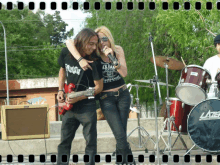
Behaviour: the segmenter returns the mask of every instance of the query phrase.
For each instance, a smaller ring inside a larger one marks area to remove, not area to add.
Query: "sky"
[[[70,0],[63,1],[61,0],[24,0],[19,0],[19,2],[22,2],[27,5],[30,3],[28,2],[34,2],[35,4],[35,10],[32,11],[35,12],[39,9],[39,3],[41,2],[45,2],[46,4],[46,8],[44,11],[49,14],[54,14],[55,12],[56,11],[60,11],[60,15],[64,22],[65,21],[68,25],[66,29],[67,31],[71,29],[73,26],[74,30],[74,35],[72,38],[83,28],[84,24],[84,22],[85,18],[89,16],[89,15],[80,10],[74,10],[71,8],[66,9],[68,10],[62,10],[61,7],[61,3],[63,2],[67,2],[69,7],[71,5]],[[50,8],[50,3],[52,2],[56,2],[57,4],[57,10],[52,10]],[[7,1],[1,3],[5,5],[8,3],[6,2],[11,2],[16,5],[18,0],[9,0]],[[80,0],[80,2],[84,2],[84,0]],[[78,1],[73,1],[76,2]]]

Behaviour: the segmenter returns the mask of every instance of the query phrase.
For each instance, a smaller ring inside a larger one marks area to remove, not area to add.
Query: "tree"
[[[69,36],[73,36],[73,30],[66,32],[65,28],[67,25],[61,18],[58,11],[53,15],[46,14],[42,11],[38,11],[34,13],[25,6],[24,10],[18,10],[15,5],[13,10],[5,10],[4,6],[0,13],[0,17],[6,29],[7,45],[8,67],[9,79],[26,78],[31,78],[51,76],[58,76],[59,67],[57,63],[58,58],[62,47],[64,46],[62,42],[64,40]],[[0,80],[5,79],[5,58],[3,30],[4,29],[0,28],[0,47],[0,71],[1,75]]]
[[[156,34],[158,35],[162,33],[166,34],[169,41],[175,44],[164,50],[164,53],[170,53],[179,51],[179,54],[175,53],[176,58],[180,59],[180,55],[186,60],[186,64],[192,64],[203,65],[203,64],[207,58],[216,53],[213,43],[214,35],[220,32],[219,28],[219,12],[216,8],[216,1],[211,1],[214,5],[212,10],[206,10],[206,1],[201,1],[202,7],[201,11],[195,10],[195,4],[196,0],[191,0],[190,2],[191,6],[191,10],[187,10],[183,9],[183,5],[178,11],[172,10],[168,10],[167,12],[163,10],[159,10],[155,21],[157,22],[158,27],[159,29]],[[173,4],[174,0],[170,0],[168,4]],[[161,5],[161,2],[158,2],[158,5]],[[211,32],[213,30],[214,34]]]
[[[73,35],[73,28],[69,31],[66,34],[66,26],[69,25],[65,23],[61,18],[59,14],[61,13],[58,11],[57,11],[52,15],[48,14],[44,16],[43,21],[44,22],[46,26],[47,32],[49,35],[52,41],[52,45],[53,44],[57,45],[62,43],[63,41],[64,40]]]

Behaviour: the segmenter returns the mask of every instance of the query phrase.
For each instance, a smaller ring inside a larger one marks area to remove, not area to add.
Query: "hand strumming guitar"
[[[79,97],[73,98],[66,97],[66,100],[64,100],[64,95],[60,94],[59,97],[58,96],[56,97],[59,98],[58,101],[59,102],[59,106],[66,106],[69,110],[70,106],[73,106],[71,105],[79,101],[81,99]],[[63,111],[60,107],[59,109],[59,113],[61,113]],[[71,93],[75,93],[73,92],[75,91],[71,92]]]
[[[63,91],[59,91],[57,97],[59,104],[59,114],[62,115],[60,114],[64,115],[66,111],[72,109],[74,103],[75,103],[84,99],[88,98],[89,95],[89,98],[94,98],[94,88],[90,88],[85,91],[80,91],[76,92],[72,91],[75,89],[75,85],[72,83],[71,83],[68,85],[64,84],[65,92],[65,96]]]

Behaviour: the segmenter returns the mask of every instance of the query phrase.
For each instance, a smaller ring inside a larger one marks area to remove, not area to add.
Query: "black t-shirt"
[[[104,62],[100,57],[102,67],[103,83],[103,90],[107,90],[119,87],[125,84],[125,82],[123,78],[118,72],[115,68],[113,64],[112,63]],[[115,54],[114,52],[114,56],[116,56]]]
[[[91,68],[92,66],[92,70],[90,69],[88,69],[85,71],[84,72],[75,58],[71,57],[69,50],[66,47],[62,49],[60,56],[58,60],[59,65],[63,68],[65,68],[67,83],[67,85],[71,83],[77,85],[77,83],[83,71],[83,74],[83,75],[79,84],[77,91],[83,91],[89,88],[90,87],[94,87],[94,80],[98,80],[102,79],[102,72],[101,67],[100,60],[95,61],[92,63],[90,63]],[[93,99],[85,99],[83,100],[78,102],[74,104],[82,104],[87,103],[92,101],[96,101]],[[85,56],[84,58],[89,60],[89,56]],[[92,55],[95,56],[94,52]]]

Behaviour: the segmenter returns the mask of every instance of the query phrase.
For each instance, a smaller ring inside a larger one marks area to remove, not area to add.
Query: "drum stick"
[[[181,55],[181,59],[184,65],[186,66],[186,65]]]

